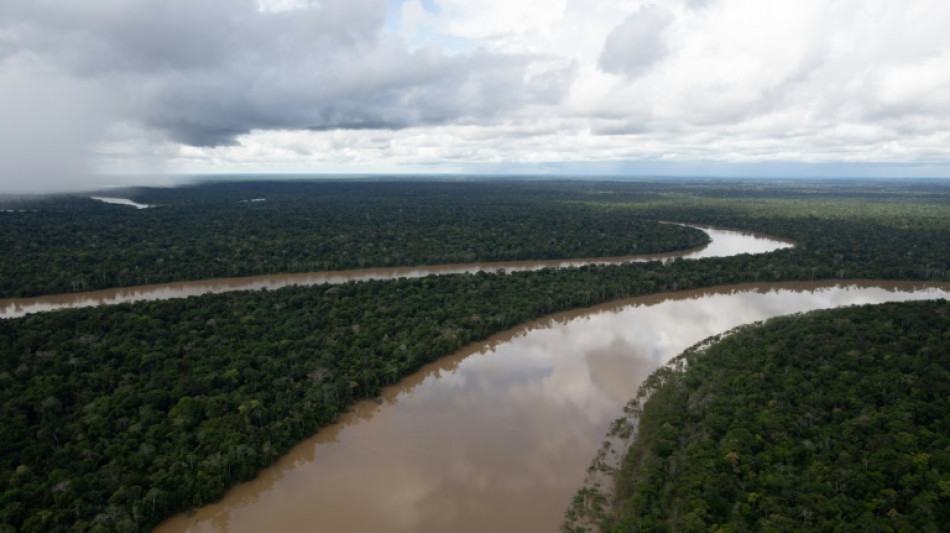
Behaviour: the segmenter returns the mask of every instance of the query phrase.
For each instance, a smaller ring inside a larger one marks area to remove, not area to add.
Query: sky
[[[179,174],[292,173],[572,174],[629,175],[950,177],[950,3],[943,0],[632,0],[82,0],[3,0],[0,4],[0,193],[76,190],[100,185],[161,184]]]

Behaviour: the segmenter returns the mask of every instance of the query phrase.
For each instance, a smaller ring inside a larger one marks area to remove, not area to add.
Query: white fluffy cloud
[[[674,18],[668,11],[659,6],[652,5],[641,8],[629,16],[608,34],[599,61],[600,66],[606,71],[632,77],[636,77],[661,60],[668,52],[667,33]]]
[[[950,4],[937,0],[909,0],[901,3],[858,0],[691,0],[612,2],[605,0],[233,0],[93,0],[66,3],[49,0],[7,0],[0,5],[0,140],[0,191],[16,189],[23,176],[46,176],[58,187],[87,163],[115,171],[164,169],[179,172],[293,171],[344,172],[540,170],[566,162],[668,162],[685,165],[721,162],[881,163],[924,166],[947,176],[950,121]]]

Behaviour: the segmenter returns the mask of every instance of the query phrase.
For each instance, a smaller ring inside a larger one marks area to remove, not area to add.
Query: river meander
[[[337,284],[352,281],[375,279],[417,278],[430,275],[468,273],[483,271],[493,272],[502,269],[510,271],[538,270],[544,268],[559,268],[589,264],[612,264],[637,261],[670,260],[675,258],[692,259],[727,256],[743,253],[762,253],[792,246],[791,243],[764,236],[715,228],[696,226],[710,235],[711,241],[707,246],[692,250],[661,254],[566,260],[495,262],[367,269],[280,274],[176,282],[26,298],[0,299],[0,319],[17,317],[32,313],[68,308],[180,298],[209,293],[220,293],[244,290],[276,289],[291,285],[317,285],[325,283]]]
[[[235,487],[218,503],[174,517],[157,528],[157,532],[360,531],[556,531],[572,496],[579,487],[609,425],[648,374],[692,344],[736,326],[784,314],[852,304],[950,297],[950,285],[872,282],[743,285],[646,296],[556,315],[508,331],[439,361],[385,389],[378,400],[359,403],[338,421],[299,445],[252,481]],[[415,277],[433,274],[503,269],[524,270],[591,262],[581,260],[568,262],[523,262],[281,275],[179,283],[18,300],[0,300],[0,318],[60,308],[181,297],[205,293],[378,278]],[[703,249],[661,256],[596,259],[592,262],[706,257],[771,251],[791,244],[733,231],[706,229],[714,241]]]
[[[156,529],[160,532],[353,531],[431,532],[452,531],[556,531],[571,497],[579,487],[611,420],[620,415],[622,407],[649,373],[694,343],[734,327],[778,315],[863,303],[950,297],[950,286],[907,283],[846,282],[743,285],[647,296],[552,316],[497,336],[429,366],[384,391],[381,400],[359,403],[337,423],[302,443],[252,481],[233,488],[220,502],[172,519]]]

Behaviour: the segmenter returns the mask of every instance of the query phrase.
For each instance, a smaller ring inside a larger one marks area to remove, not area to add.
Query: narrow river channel
[[[502,269],[509,271],[537,270],[552,267],[556,268],[592,264],[607,264],[639,261],[670,260],[679,257],[686,259],[729,256],[744,253],[762,253],[792,246],[791,243],[759,235],[713,228],[696,226],[710,235],[711,243],[698,249],[662,254],[566,260],[498,262],[367,269],[267,275],[178,282],[28,298],[0,299],[0,318],[11,318],[58,309],[179,298],[209,293],[220,293],[243,290],[275,289],[291,285],[313,285],[375,279],[417,278],[429,275],[467,273],[486,271],[492,272]]]

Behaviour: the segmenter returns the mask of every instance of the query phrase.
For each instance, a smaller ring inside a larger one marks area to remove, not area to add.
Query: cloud
[[[662,59],[668,52],[664,34],[674,19],[671,14],[662,8],[650,5],[639,9],[609,33],[599,60],[599,66],[608,72],[635,76],[643,72]]]
[[[0,95],[5,103],[0,110],[0,156],[5,190],[13,176],[48,175],[51,188],[87,168],[188,172],[276,171],[415,171],[420,169],[553,168],[564,162],[708,162],[886,163],[891,168],[950,168],[950,77],[950,33],[945,29],[950,3],[937,0],[868,3],[861,0],[687,0],[619,2],[580,0],[225,0],[5,0],[0,3]]]
[[[127,118],[166,132],[173,141],[194,146],[232,145],[238,136],[256,129],[394,129],[466,119],[482,119],[525,104],[526,99],[555,101],[566,91],[568,68],[528,75],[531,57],[495,54],[480,50],[452,57],[432,48],[410,51],[403,39],[381,32],[386,5],[378,0],[325,0],[318,3],[217,0],[116,1],[102,0],[55,6],[51,3],[14,1],[11,10],[27,28],[18,34],[21,46],[42,55],[69,74],[86,79],[108,79],[124,88]]]
[[[4,64],[0,81],[0,145],[0,193],[53,192],[72,189],[71,182],[75,177],[86,177],[90,172],[86,155],[98,137],[107,128],[110,111],[108,102],[103,99],[101,89],[94,84],[53,74],[34,72],[32,68],[17,61],[9,61]]]

